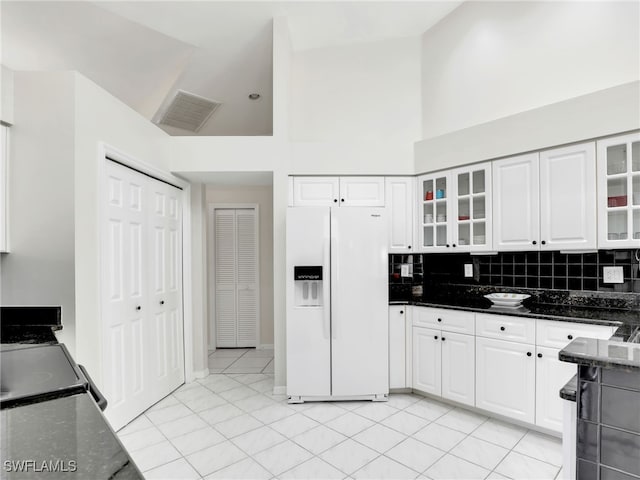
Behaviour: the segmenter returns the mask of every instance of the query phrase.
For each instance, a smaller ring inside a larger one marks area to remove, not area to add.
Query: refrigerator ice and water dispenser
[[[294,266],[295,294],[295,306],[300,307],[318,307],[323,305],[323,283],[322,266]]]

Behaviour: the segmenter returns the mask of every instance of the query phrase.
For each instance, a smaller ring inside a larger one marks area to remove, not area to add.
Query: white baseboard
[[[285,395],[286,393],[286,386],[274,386],[273,390],[273,394],[276,395]]]
[[[259,350],[270,349],[274,349],[274,345],[272,344],[261,344],[256,348]]]
[[[209,369],[207,368],[201,370],[195,371],[193,373],[195,379],[199,379],[207,377],[209,374]]]

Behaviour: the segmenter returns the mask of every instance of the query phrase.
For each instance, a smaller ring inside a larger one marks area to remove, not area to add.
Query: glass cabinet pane
[[[436,203],[436,215],[435,219],[437,223],[445,223],[447,220],[447,206],[445,201],[441,201]]]
[[[621,178],[607,179],[607,195],[608,207],[619,207],[628,205],[627,196],[627,180],[626,176]]]
[[[627,231],[627,210],[621,210],[619,211],[612,211],[608,212],[608,240],[626,240],[628,236]]]
[[[423,183],[423,200],[431,200],[435,198],[434,188],[434,184],[433,180],[429,179],[430,180],[425,180]]]
[[[633,206],[640,205],[640,175],[634,175],[632,179],[632,202]]]
[[[632,145],[632,171],[635,172],[640,172],[640,142],[633,142]]]
[[[435,218],[434,213],[434,205],[433,201],[428,203],[424,203],[423,206],[423,223],[426,224],[431,224],[433,223]]]
[[[640,240],[640,209],[635,209],[633,213],[633,238],[636,239]]]
[[[462,173],[458,175],[458,196],[464,196],[470,194],[470,184],[469,173]]]
[[[483,196],[478,196],[473,198],[473,219],[482,219],[486,218],[486,214],[485,197]]]
[[[469,198],[463,198],[458,200],[458,221],[465,221],[470,219],[470,205]]]
[[[612,175],[624,173],[627,171],[627,160],[626,143],[621,145],[617,145],[611,146],[607,148],[607,175]]]
[[[471,238],[470,223],[458,224],[458,244],[462,246],[471,244],[470,239]]]
[[[483,170],[473,171],[473,194],[480,193],[486,193],[485,186],[485,171]]]
[[[447,198],[447,186],[446,177],[441,177],[436,179],[435,184],[435,193],[434,198],[439,199]]]
[[[432,226],[425,226],[423,230],[424,238],[424,246],[427,247],[433,247],[434,245],[434,227]]]
[[[486,226],[485,222],[473,222],[473,245],[486,245]]]
[[[445,246],[447,243],[447,228],[446,224],[442,225],[437,225],[436,228],[436,246]]]

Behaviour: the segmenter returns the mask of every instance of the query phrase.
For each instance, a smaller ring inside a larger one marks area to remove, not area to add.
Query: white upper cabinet
[[[455,196],[452,203],[452,249],[459,251],[486,251],[492,249],[492,219],[491,162],[481,164],[459,168],[452,172],[452,180]]]
[[[493,162],[493,228],[494,234],[493,241],[495,251],[530,250],[537,250],[539,231],[539,186],[538,153],[532,153]]]
[[[340,202],[341,206],[360,206],[369,207],[384,206],[384,188],[385,184],[384,177],[339,177]]]
[[[339,181],[338,177],[293,177],[293,206],[331,206],[338,203],[339,193]]]
[[[494,251],[525,250],[596,250],[596,207],[595,150],[593,142],[514,157],[493,162],[493,199]]]
[[[447,171],[434,174],[423,175],[418,178],[418,191],[420,198],[418,213],[419,237],[421,250],[425,252],[442,252],[451,250],[452,240],[451,228],[449,224],[452,210],[450,201],[451,191],[451,171]]]
[[[598,200],[598,247],[607,249],[624,248],[640,248],[640,132],[597,141]]]
[[[582,250],[593,250],[597,249],[596,230],[596,185],[595,146],[592,142],[540,152],[540,250],[563,250],[567,249]]]
[[[385,197],[386,207],[388,211],[389,231],[389,253],[404,252],[408,252],[412,251],[413,239],[413,210],[415,177],[389,177],[385,179]]]
[[[293,178],[292,194],[294,199],[288,203],[294,206],[364,206],[369,207],[384,206],[384,177],[297,177]]]

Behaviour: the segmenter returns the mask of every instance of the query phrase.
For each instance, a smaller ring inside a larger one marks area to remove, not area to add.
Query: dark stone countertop
[[[635,343],[606,340],[601,340],[581,337],[573,340],[570,344],[560,351],[559,358],[562,361],[584,365],[640,371],[640,343]]]
[[[560,397],[563,399],[575,402],[577,394],[577,384],[578,378],[577,373],[564,385],[560,391]]]
[[[30,326],[26,327],[22,326],[7,326],[3,325],[0,329],[0,343],[4,345],[9,344],[54,344],[58,343],[57,339],[54,333],[55,329],[60,331],[61,327],[42,326]]]
[[[393,301],[388,303],[392,305],[410,305],[467,311],[478,313],[482,313],[513,316],[598,325],[615,326],[640,324],[640,312],[620,309],[609,309],[535,303],[529,304],[528,308],[524,307],[516,308],[502,308],[489,305],[482,301],[471,301],[464,299],[454,299],[447,301],[443,299],[433,299],[435,300],[405,301]]]
[[[23,406],[3,409],[0,413],[0,425],[2,440],[0,447],[0,454],[2,461],[2,478],[10,479],[15,478],[72,478],[97,480],[102,479],[143,479],[143,477],[110,427],[89,394],[84,393]],[[29,472],[8,471],[9,462],[17,462],[26,460],[34,461],[38,471],[32,466]],[[53,464],[60,460],[60,466],[70,471],[75,463],[76,468],[75,472],[42,472],[42,462]]]

